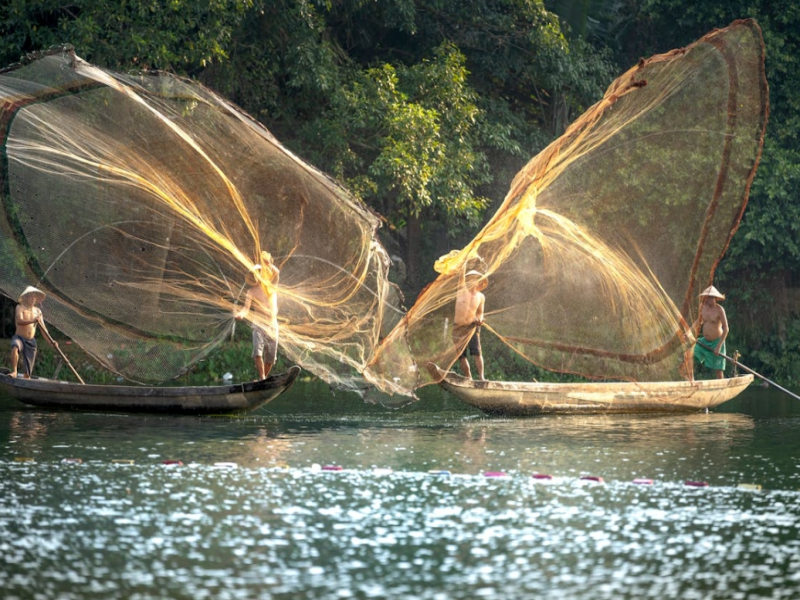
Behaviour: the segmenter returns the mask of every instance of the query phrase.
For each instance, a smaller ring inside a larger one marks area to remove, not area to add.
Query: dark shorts
[[[27,339],[15,334],[11,340],[11,347],[17,347],[23,359],[25,374],[29,376],[32,374],[37,352],[37,346],[35,338]]]
[[[263,329],[254,326],[252,329],[253,333],[252,335],[253,349],[252,357],[262,357],[265,363],[275,364],[277,356],[277,340],[266,333]]]
[[[459,358],[466,358],[469,356],[481,356],[482,352],[480,338],[480,327],[475,329],[475,330],[467,345],[464,349]],[[453,338],[455,343],[457,343],[462,339],[464,327],[460,326],[456,326],[453,331]]]

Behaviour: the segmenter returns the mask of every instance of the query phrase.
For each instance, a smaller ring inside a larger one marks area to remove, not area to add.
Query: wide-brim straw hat
[[[701,298],[707,296],[713,297],[719,300],[725,300],[725,295],[721,294],[713,285],[707,288],[702,292],[699,295]]]
[[[32,286],[28,286],[21,294],[17,300],[21,303],[23,300],[23,298],[29,295],[35,295],[34,302],[40,302],[44,300],[46,296],[44,292]]]

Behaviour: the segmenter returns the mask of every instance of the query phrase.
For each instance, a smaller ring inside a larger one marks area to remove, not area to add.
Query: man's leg
[[[263,364],[263,375],[262,379],[265,379],[269,374],[274,364],[275,363],[265,362]]]
[[[19,358],[19,350],[18,346],[14,343],[11,350],[11,368],[10,377],[17,377],[18,366]]]
[[[484,380],[484,362],[482,354],[478,354],[475,358],[476,368],[477,374],[479,380]]]
[[[264,370],[265,372],[265,367],[263,359],[261,356],[254,356],[254,363],[258,377],[258,381],[263,380],[265,377]]]
[[[465,356],[461,356],[459,360],[462,372],[466,378],[472,378],[471,371],[468,360]]]
[[[718,379],[723,379],[724,377],[724,371],[722,370],[716,370],[715,372],[717,380]]]

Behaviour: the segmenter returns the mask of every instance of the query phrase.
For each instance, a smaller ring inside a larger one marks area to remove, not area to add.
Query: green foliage
[[[785,385],[796,387],[800,386],[800,359],[800,319],[793,319],[787,325],[787,331],[785,335],[778,335],[764,336],[759,347],[740,359],[741,362],[757,372],[769,374],[771,378]]]
[[[800,212],[797,192],[800,181],[800,146],[797,135],[800,122],[800,5],[793,2],[722,0],[700,3],[687,0],[642,0],[637,2],[639,31],[645,34],[630,40],[627,51],[646,54],[684,45],[713,28],[724,26],[737,18],[754,17],[762,28],[766,47],[766,67],[770,93],[770,119],[761,163],[751,190],[750,203],[739,232],[734,238],[729,252],[725,276],[733,283],[736,278],[735,272],[745,269],[766,274],[787,269],[800,273],[800,252],[796,242]]]
[[[485,199],[475,196],[474,188],[490,179],[485,158],[476,148],[478,141],[474,128],[479,112],[475,103],[475,92],[468,86],[463,56],[452,46],[446,45],[436,49],[436,57],[409,67],[386,65],[354,72],[351,80],[332,99],[330,108],[316,121],[311,122],[304,130],[306,138],[319,140],[314,158],[343,180],[356,194],[381,210],[398,227],[409,215],[418,216],[426,209],[434,207],[438,213],[456,215],[475,223],[486,204]]]
[[[79,56],[93,63],[113,68],[167,69],[183,73],[195,72],[209,64],[226,58],[225,48],[229,43],[232,30],[252,4],[252,0],[171,0],[167,2],[152,0],[78,0],[68,3],[58,0],[43,0],[36,2],[24,0],[8,0],[0,9],[0,64],[16,63],[25,53],[46,49],[54,45],[71,44]]]
[[[627,0],[545,0],[545,6],[560,17],[563,23],[567,23],[569,35],[592,42],[597,45],[611,47],[615,47],[631,18]]]
[[[800,318],[792,318],[785,322],[773,324],[771,328],[758,331],[751,330],[745,331],[733,330],[727,340],[728,355],[732,357],[735,351],[740,351],[739,362],[758,373],[784,386],[792,388],[800,388],[800,331]],[[726,368],[726,374],[730,375],[731,371]],[[785,326],[785,332],[778,331]]]
[[[796,190],[800,189],[800,147],[781,147],[774,138],[767,138],[762,160],[757,177],[752,187],[750,207],[732,244],[726,262],[726,273],[730,272],[732,283],[736,277],[736,272],[747,269],[766,274],[787,270],[800,271],[800,206]]]

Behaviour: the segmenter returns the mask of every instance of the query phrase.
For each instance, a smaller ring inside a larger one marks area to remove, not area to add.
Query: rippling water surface
[[[391,412],[305,382],[261,410],[243,417],[168,417],[44,411],[0,397],[0,586],[4,598],[106,599],[111,598],[434,598],[799,598],[800,587],[800,402],[770,391],[752,390],[715,413],[672,416],[589,416],[512,419],[487,418],[433,388],[414,406]],[[553,479],[534,479],[533,473],[548,473]],[[708,483],[707,487],[688,486],[687,481]]]

